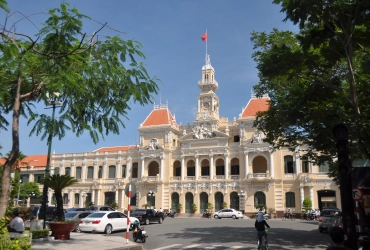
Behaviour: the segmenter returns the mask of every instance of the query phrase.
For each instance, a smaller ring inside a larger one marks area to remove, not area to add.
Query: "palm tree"
[[[27,167],[28,163],[29,162],[24,162],[23,160],[28,156],[24,155],[20,150],[18,156],[18,158],[17,156],[15,163],[14,161],[13,167],[15,170],[19,170],[21,164],[22,165],[26,165]],[[7,153],[5,157],[2,158],[5,160],[7,160],[11,153],[10,151],[9,153]]]
[[[68,175],[61,175],[57,174],[55,175],[51,175],[44,179],[43,178],[43,183],[47,185],[50,188],[54,190],[57,206],[56,217],[58,221],[65,221],[65,217],[64,213],[62,195],[62,190],[67,187],[71,186],[74,184],[78,183],[78,180]]]

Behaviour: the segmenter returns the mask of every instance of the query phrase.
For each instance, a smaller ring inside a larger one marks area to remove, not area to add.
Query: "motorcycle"
[[[212,218],[212,214],[210,213],[205,212],[204,214],[203,212],[202,218],[212,219],[210,218]]]
[[[137,242],[138,239],[141,240],[142,243],[145,243],[148,236],[147,237],[146,232],[144,228],[144,227],[137,226],[135,227],[134,225],[133,234],[133,238],[134,242]]]
[[[167,212],[166,215],[167,213],[167,217],[174,218],[176,216],[176,212]]]

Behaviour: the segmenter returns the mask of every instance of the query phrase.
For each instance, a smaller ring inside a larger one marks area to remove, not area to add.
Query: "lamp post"
[[[47,92],[46,96],[48,100],[48,106],[52,106],[44,109],[52,109],[51,128],[49,126],[50,132],[49,130],[48,142],[47,140],[48,148],[47,161],[45,171],[45,179],[49,176],[50,172],[50,157],[51,153],[52,139],[54,131],[54,123],[55,109],[61,105],[62,103],[59,98],[60,93],[54,93],[52,97]],[[44,183],[43,190],[43,194],[41,202],[41,213],[43,221],[43,228],[45,228],[46,216],[48,200],[48,187],[46,183]]]
[[[243,214],[244,216],[244,199],[245,195],[243,190],[240,190],[239,194],[238,192],[239,200],[239,212],[240,210]]]
[[[148,201],[150,198],[150,204],[151,206],[156,205],[152,203],[154,203],[153,200],[155,196],[155,193],[151,190],[149,190],[148,197]]]
[[[17,205],[19,205],[19,201],[20,191],[20,186],[22,182],[21,178],[19,181],[18,192],[17,201]]]
[[[29,205],[31,204],[31,198],[36,196],[37,195],[33,192],[29,193],[30,200],[30,204]]]

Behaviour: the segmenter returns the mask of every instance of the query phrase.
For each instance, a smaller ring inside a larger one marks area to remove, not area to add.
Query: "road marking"
[[[244,247],[242,246],[233,246],[229,248],[233,249],[239,249]]]
[[[194,245],[190,245],[182,248],[184,248],[184,249],[197,247],[202,245],[200,244],[192,244]]]
[[[168,249],[173,247],[183,245],[181,244],[175,244],[171,245],[159,248],[153,249],[151,250],[157,250]]]

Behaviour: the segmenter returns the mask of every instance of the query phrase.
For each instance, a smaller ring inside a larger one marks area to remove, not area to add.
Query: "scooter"
[[[137,242],[138,239],[141,240],[142,243],[145,243],[148,236],[147,237],[146,232],[144,228],[145,227],[141,227],[141,229],[139,226],[135,227],[134,226],[133,233],[133,238],[134,242]]]
[[[210,218],[212,218],[212,214],[210,213],[205,212],[204,214],[203,212],[202,218],[212,219]]]
[[[176,216],[176,212],[167,212],[167,217],[174,218]]]

